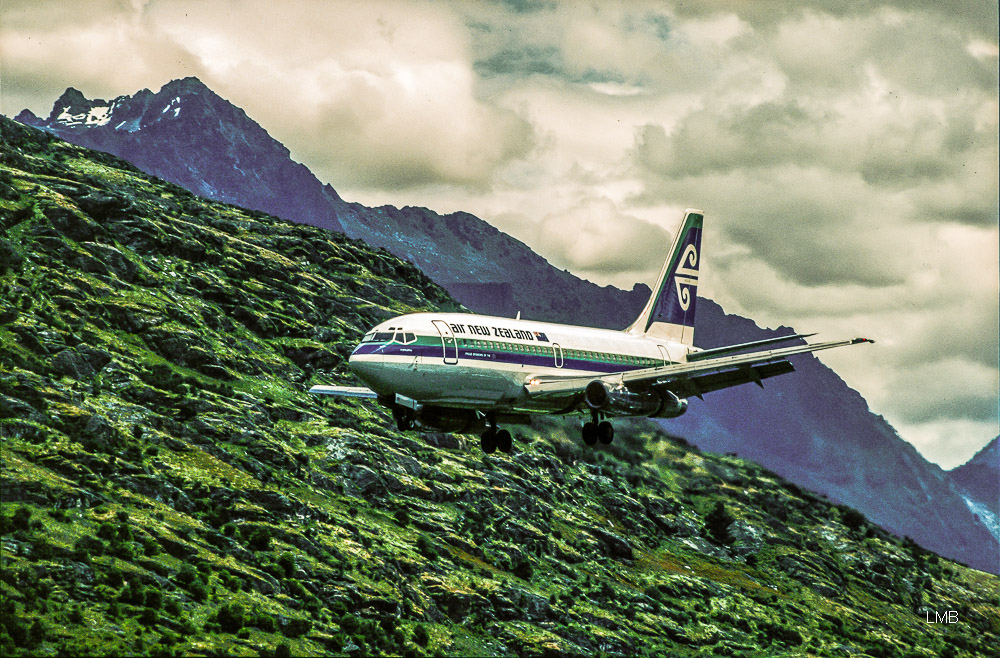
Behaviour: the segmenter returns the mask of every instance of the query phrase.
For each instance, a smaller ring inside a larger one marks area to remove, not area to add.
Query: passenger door
[[[433,324],[441,336],[443,352],[443,363],[453,365],[458,363],[458,350],[457,341],[450,327],[446,322],[439,320],[432,320]]]

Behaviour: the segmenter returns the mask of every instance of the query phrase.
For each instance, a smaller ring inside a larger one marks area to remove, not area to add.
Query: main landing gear
[[[600,422],[600,417],[597,411],[592,411],[592,420],[584,424],[582,430],[582,435],[584,443],[588,446],[594,446],[598,441],[606,445],[612,443],[614,436],[614,428],[612,424],[605,420]]]
[[[492,454],[499,448],[500,451],[509,454],[512,450],[513,443],[511,434],[508,430],[502,429],[498,430],[496,424],[496,419],[492,416],[488,418],[489,426],[481,435],[481,447],[485,454]]]

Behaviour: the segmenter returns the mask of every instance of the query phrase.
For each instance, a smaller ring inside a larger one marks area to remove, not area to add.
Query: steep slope
[[[856,511],[825,502],[742,459],[703,454],[638,422],[612,450],[582,450],[563,424],[549,420],[521,434],[513,456],[485,457],[460,436],[403,437],[380,408],[314,399],[303,392],[313,382],[345,381],[344,360],[356,331],[392,313],[454,305],[423,274],[388,254],[321,230],[196,198],[105,155],[87,151],[0,118],[0,433],[3,449],[0,461],[0,651],[5,655],[272,655],[367,654],[546,655],[988,655],[1000,640],[1000,579],[949,562],[875,529]],[[928,623],[953,609],[960,624]]]
[[[596,286],[555,268],[524,245],[467,212],[443,216],[423,208],[366,207],[343,202],[309,173],[291,186],[280,184],[280,172],[306,169],[288,159],[288,152],[243,113],[193,78],[169,83],[156,95],[146,91],[110,102],[88,100],[71,88],[56,103],[46,121],[23,112],[18,118],[75,141],[121,155],[148,171],[215,198],[321,226],[315,218],[334,217],[345,232],[414,263],[468,307],[480,312],[510,315],[520,311],[529,318],[612,328],[625,327],[638,313],[650,291],[639,284],[630,292]],[[945,555],[982,569],[1000,572],[1000,543],[968,507],[961,492],[948,484],[938,466],[928,463],[834,373],[810,356],[794,360],[800,372],[770,380],[762,393],[752,386],[711,394],[688,415],[663,426],[706,449],[743,454],[798,483],[855,506],[883,525]],[[700,306],[696,335],[699,346],[709,347],[773,336],[746,319],[724,314],[718,306],[706,300]],[[256,185],[242,184],[248,176]]]

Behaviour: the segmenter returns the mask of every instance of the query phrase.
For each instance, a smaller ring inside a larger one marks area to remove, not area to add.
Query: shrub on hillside
[[[858,531],[866,524],[866,517],[858,510],[851,508],[847,508],[842,515],[842,521],[846,527],[853,531]]]
[[[426,627],[422,624],[418,624],[414,627],[413,638],[414,642],[422,647],[426,647],[429,641],[429,635]]]
[[[718,501],[713,509],[705,518],[705,524],[706,530],[710,537],[718,543],[725,545],[732,543],[732,539],[728,530],[729,526],[734,520],[725,507],[722,501]]]
[[[297,638],[307,633],[311,630],[312,626],[311,620],[302,618],[291,618],[281,632],[288,637],[293,638]]]
[[[243,605],[237,602],[224,605],[218,610],[216,618],[222,630],[228,633],[237,633],[245,624],[245,611]]]

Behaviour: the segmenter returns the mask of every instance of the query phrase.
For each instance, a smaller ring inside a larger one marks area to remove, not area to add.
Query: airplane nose
[[[349,369],[363,381],[371,385],[373,380],[377,377],[378,366],[383,360],[381,354],[361,354],[356,350],[348,359]]]

